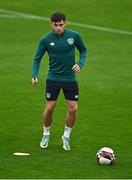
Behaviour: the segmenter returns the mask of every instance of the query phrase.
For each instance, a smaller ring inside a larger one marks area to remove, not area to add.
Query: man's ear
[[[52,28],[53,26],[53,22],[51,20],[50,23],[49,23]]]
[[[64,21],[64,25],[66,26],[67,25],[67,21]]]
[[[48,22],[50,23],[51,26],[53,22],[52,21]]]

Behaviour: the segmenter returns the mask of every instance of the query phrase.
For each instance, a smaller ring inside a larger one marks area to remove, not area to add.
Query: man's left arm
[[[78,33],[76,36],[75,45],[76,47],[79,51],[79,60],[77,64],[79,65],[80,69],[82,69],[84,65],[86,60],[87,50],[87,49],[80,35]]]

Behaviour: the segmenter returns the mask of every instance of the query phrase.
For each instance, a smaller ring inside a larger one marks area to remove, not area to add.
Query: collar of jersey
[[[64,32],[63,33],[59,35],[55,33],[55,31],[52,32],[58,37],[63,36],[66,30],[64,28]]]

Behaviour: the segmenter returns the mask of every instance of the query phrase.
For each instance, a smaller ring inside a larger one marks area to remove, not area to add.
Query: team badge
[[[54,46],[55,44],[56,43],[52,42],[51,41],[50,46]]]
[[[50,93],[46,93],[47,98],[49,99],[51,96],[51,94]]]
[[[68,38],[70,39],[67,39],[68,44],[72,45],[74,43],[74,39],[72,38]]]

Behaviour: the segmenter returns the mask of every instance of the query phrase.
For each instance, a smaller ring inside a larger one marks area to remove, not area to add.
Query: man
[[[47,100],[45,109],[43,115],[43,129],[44,127],[43,136],[39,146],[42,148],[47,148],[48,146],[50,135],[50,131],[52,120],[52,115],[55,108],[57,99],[61,89],[63,91],[67,104],[67,115],[65,120],[65,124],[64,133],[62,137],[63,149],[66,150],[70,150],[70,134],[72,129],[75,122],[78,106],[77,102],[79,94],[78,93],[78,83],[76,79],[76,73],[80,72],[85,62],[86,56],[86,48],[79,34],[76,32],[66,29],[65,28],[66,22],[66,18],[64,14],[59,12],[55,12],[51,17],[51,25],[54,31],[49,33],[41,39],[38,48],[33,62],[32,75],[32,86],[36,85],[38,82],[38,75],[40,62],[45,52],[47,51],[49,58],[49,63],[48,76],[46,82],[46,100]],[[75,48],[77,48],[79,52],[80,56],[78,63],[75,63]]]

